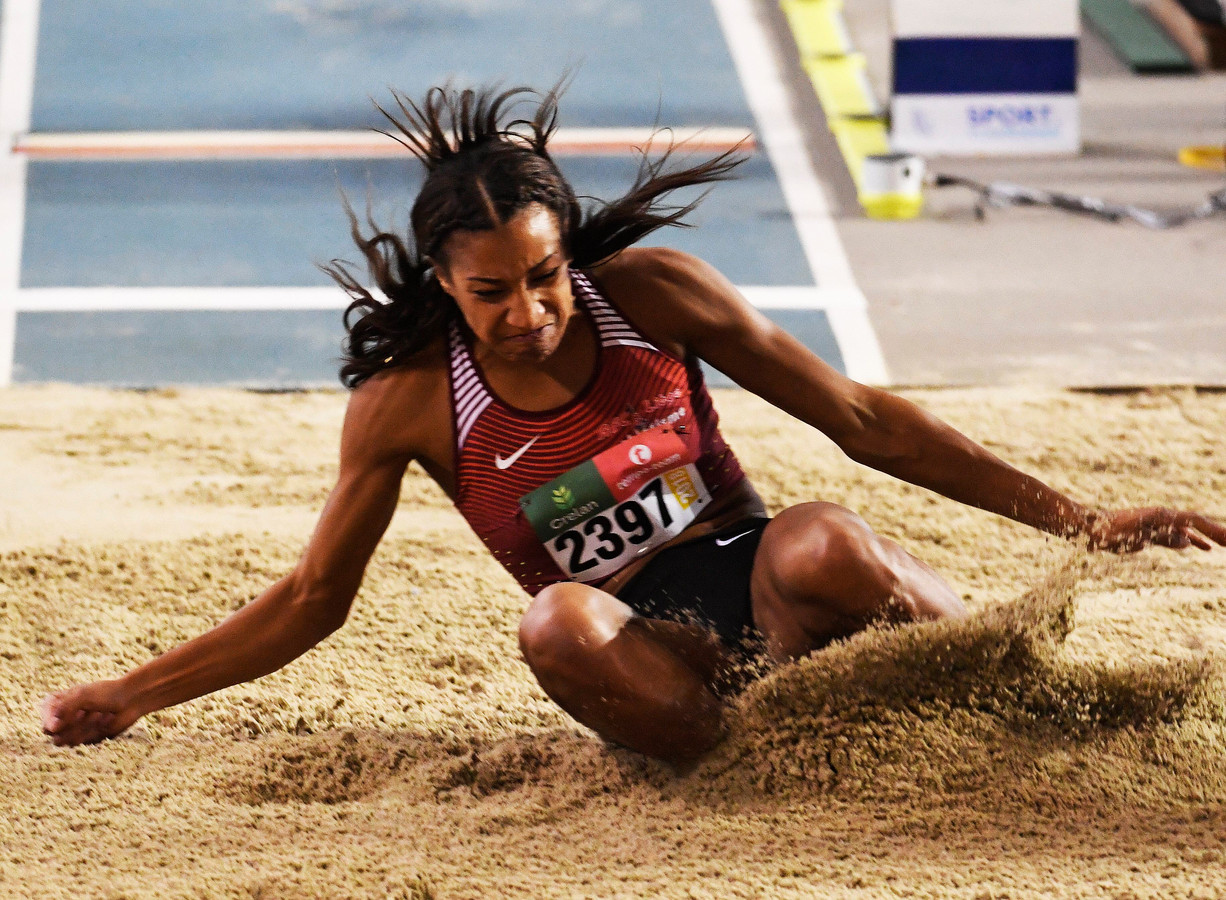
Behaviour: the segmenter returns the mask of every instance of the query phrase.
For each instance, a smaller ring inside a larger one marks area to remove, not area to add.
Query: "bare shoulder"
[[[657,345],[681,355],[701,358],[743,387],[830,435],[853,419],[847,411],[862,399],[865,389],[847,379],[748,302],[723,274],[701,259],[673,250],[633,247],[593,272],[608,294]]]
[[[657,247],[631,247],[595,269],[594,275],[611,299],[655,339],[680,348],[691,349],[713,330],[745,327],[745,315],[752,315],[752,310],[729,280],[713,266],[700,258],[674,249]]]
[[[373,376],[354,389],[349,399],[342,440],[342,457],[365,458],[373,463],[393,458],[421,462],[430,468],[432,464],[450,468],[451,428],[447,360],[444,342],[440,338],[407,362]]]
[[[658,299],[663,295],[683,298],[724,290],[729,284],[722,274],[706,261],[685,252],[663,247],[631,247],[599,266],[596,272],[602,283],[611,291],[644,292]]]

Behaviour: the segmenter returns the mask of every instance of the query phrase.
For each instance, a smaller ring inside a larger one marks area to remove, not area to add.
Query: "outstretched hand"
[[[1120,552],[1133,552],[1151,545],[1180,549],[1194,547],[1204,550],[1212,549],[1216,545],[1226,546],[1226,526],[1198,513],[1174,510],[1162,506],[1101,512],[1089,530],[1089,544],[1092,549]]]
[[[71,746],[94,743],[116,736],[124,731],[140,718],[141,712],[133,707],[127,692],[119,681],[100,681],[48,695],[39,705],[43,730],[57,746]]]

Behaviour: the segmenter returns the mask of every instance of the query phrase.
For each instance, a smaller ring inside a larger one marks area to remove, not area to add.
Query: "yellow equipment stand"
[[[876,98],[867,76],[864,56],[852,47],[842,15],[843,0],[779,0],[800,53],[801,59],[856,188],[859,200],[868,217],[882,219],[910,219],[920,214],[924,202],[918,180],[910,176],[917,165],[922,171],[922,160],[911,162],[891,154],[884,113]]]

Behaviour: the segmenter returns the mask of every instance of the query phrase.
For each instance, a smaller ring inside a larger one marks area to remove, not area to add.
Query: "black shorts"
[[[619,593],[617,597],[642,616],[699,625],[712,629],[727,647],[748,653],[760,639],[752,618],[750,582],[754,559],[764,529],[770,520],[765,518],[748,518],[717,531],[658,553]]]

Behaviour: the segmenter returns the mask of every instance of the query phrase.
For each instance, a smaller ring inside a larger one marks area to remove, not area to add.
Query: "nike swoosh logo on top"
[[[747,535],[752,533],[752,529],[729,538],[717,538],[715,542],[717,546],[725,546]]]
[[[509,468],[542,436],[538,434],[512,454],[504,459],[500,454],[496,453],[494,459],[495,466],[500,470],[505,470]]]

